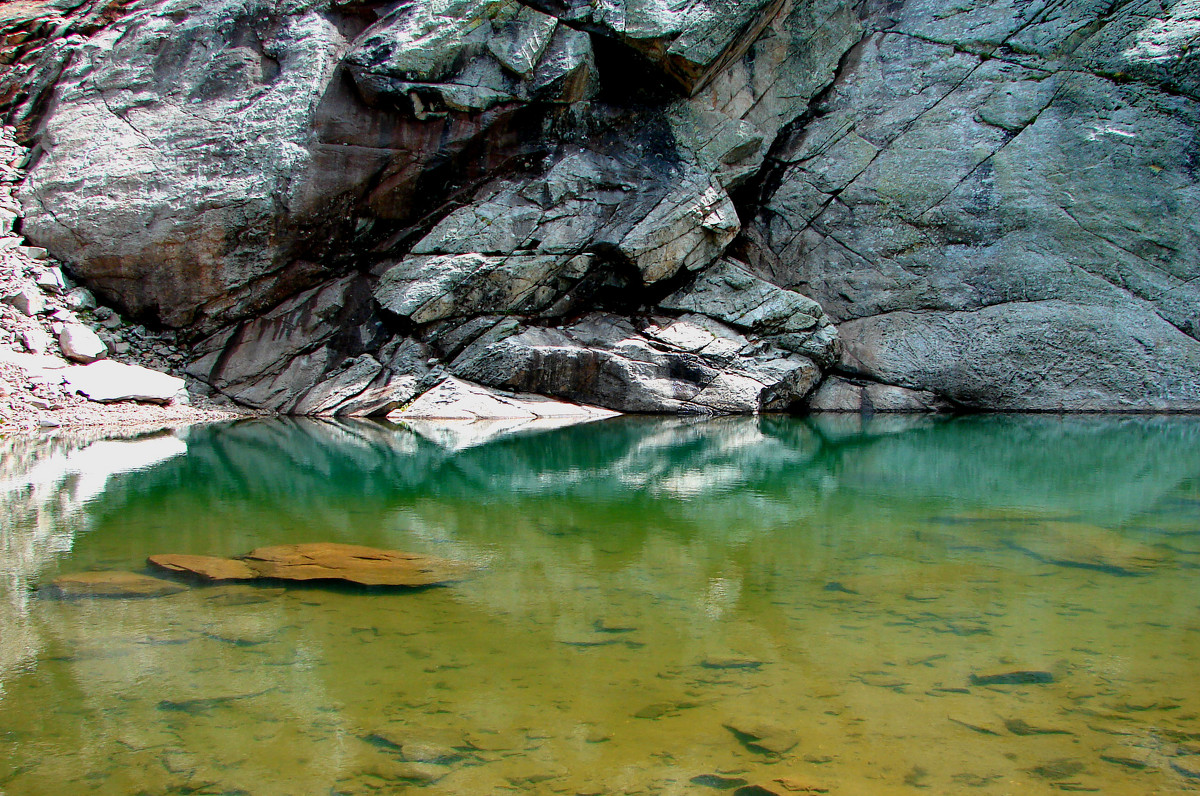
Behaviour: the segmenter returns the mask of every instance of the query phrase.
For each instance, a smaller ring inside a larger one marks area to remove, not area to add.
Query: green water
[[[122,440],[0,438],[0,794],[700,794],[741,793],[920,794],[1168,794],[1200,791],[1200,418],[976,418],[948,420],[624,419],[550,431],[258,421]],[[61,573],[92,569],[141,570],[148,553],[235,555],[269,543],[337,541],[428,553],[477,563],[478,574],[454,586],[407,593],[298,587],[208,586],[154,599],[55,601],[29,590]],[[985,678],[1015,672],[1031,682],[988,685]]]

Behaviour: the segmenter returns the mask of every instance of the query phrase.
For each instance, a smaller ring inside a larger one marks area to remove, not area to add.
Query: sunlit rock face
[[[580,3],[551,0],[413,0],[403,3],[252,0],[197,4],[160,0],[46,50],[39,79],[54,91],[6,111],[40,147],[23,192],[26,234],[131,315],[190,334],[195,382],[249,406],[302,414],[388,414],[451,376],[496,388],[639,412],[750,412],[791,409],[923,411],[948,408],[1071,410],[1200,408],[1200,273],[1196,214],[1197,82],[1187,7],[1131,3],[1112,11],[1087,4],[999,3],[947,12],[934,0],[863,6],[837,0]]]
[[[744,255],[759,275],[815,298],[838,324],[843,346],[840,369],[855,377],[938,393],[962,405],[1002,409],[1190,409],[1200,405],[1200,372],[1196,158],[1198,105],[1196,57],[1180,44],[1187,4],[1128,3],[1110,13],[1084,3],[1069,3],[1051,12],[1045,3],[980,4],[948,16],[936,2],[908,2],[870,20],[874,31],[848,52],[839,78],[813,107],[811,120],[778,150],[776,174],[746,226]]]

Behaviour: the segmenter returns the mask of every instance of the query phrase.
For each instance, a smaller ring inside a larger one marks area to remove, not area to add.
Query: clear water
[[[1200,418],[976,418],[948,420],[828,419],[619,420],[557,430],[257,421],[124,440],[0,439],[0,794],[681,794],[758,793],[921,794],[1195,793],[1200,780]],[[208,586],[157,599],[53,601],[28,590],[60,573],[91,569],[141,569],[148,553],[236,555],[265,544],[327,540],[417,551],[477,562],[480,572],[460,585],[407,593],[296,587]],[[1035,671],[1038,682],[987,685],[980,677]]]

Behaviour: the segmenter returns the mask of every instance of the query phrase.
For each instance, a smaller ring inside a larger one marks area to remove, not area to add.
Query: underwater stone
[[[757,718],[736,718],[726,722],[722,725],[736,736],[738,740],[751,751],[773,755],[782,755],[797,746],[800,739],[795,733],[788,729]]]
[[[118,571],[98,571],[66,574],[56,577],[50,584],[39,589],[39,594],[59,599],[102,598],[148,598],[168,595],[183,591],[184,587],[172,582],[132,572]]]
[[[305,581],[310,580],[339,580],[369,586],[398,586],[415,587],[435,585],[461,579],[472,569],[468,564],[419,554],[336,543],[312,543],[285,545],[259,548],[242,557],[227,559],[204,556],[170,555],[154,555],[148,559],[151,564],[171,571],[194,574],[210,580],[273,579]]]
[[[988,675],[970,675],[969,680],[970,684],[979,686],[1004,685],[1046,684],[1054,682],[1054,677],[1052,673],[1045,671],[1035,671],[1024,670]]]

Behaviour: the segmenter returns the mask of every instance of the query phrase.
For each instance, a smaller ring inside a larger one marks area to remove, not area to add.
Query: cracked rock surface
[[[133,3],[25,4],[22,14],[0,15],[0,113],[34,149],[22,188],[22,234],[67,264],[72,276],[140,323],[174,330],[192,346],[188,375],[214,395],[257,409],[304,414],[390,414],[442,384],[441,395],[533,394],[626,412],[934,411],[953,410],[1200,410],[1200,227],[1196,164],[1200,159],[1200,66],[1192,50],[1197,20],[1193,3],[903,0],[885,5],[834,0],[521,1],[145,0]]]
[[[960,14],[933,16],[936,3],[923,1],[868,20],[868,35],[852,50],[831,89],[813,106],[801,132],[777,150],[776,175],[747,226],[745,255],[759,275],[813,297],[838,324],[843,349],[839,369],[856,377],[937,393],[963,406],[1008,410],[1197,409],[1200,405],[1200,267],[1195,170],[1197,118],[1196,61],[1179,43],[1184,5],[1119,4],[1101,9],[1086,3],[972,5]]]

